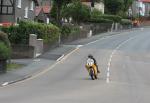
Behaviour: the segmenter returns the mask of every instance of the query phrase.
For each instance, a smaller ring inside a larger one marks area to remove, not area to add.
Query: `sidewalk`
[[[0,74],[0,86],[2,86],[14,83],[28,78],[33,77],[31,76],[42,71],[55,63],[60,57],[64,56],[76,48],[76,46],[72,45],[63,45],[59,47],[54,49],[54,50],[49,51],[46,53],[42,55],[37,58],[31,59],[20,59],[10,60],[13,62],[19,64],[25,64],[26,66],[22,68],[10,71],[6,71],[8,72],[4,74]]]
[[[37,58],[31,59],[20,59],[12,60],[12,62],[20,64],[25,64],[26,66],[22,68],[16,70],[8,71],[8,72],[4,74],[0,74],[0,86],[3,86],[11,84],[16,82],[21,81],[28,78],[32,77],[33,75],[42,71],[45,69],[46,69],[55,63],[60,59],[75,49],[79,45],[83,45],[90,42],[94,41],[103,37],[112,35],[121,33],[119,32],[108,32],[110,33],[105,33],[98,35],[92,36],[92,37],[79,40],[74,41],[70,43],[66,43],[66,45],[62,45],[59,47],[49,51],[46,53],[42,55]],[[126,30],[129,31],[131,30]]]

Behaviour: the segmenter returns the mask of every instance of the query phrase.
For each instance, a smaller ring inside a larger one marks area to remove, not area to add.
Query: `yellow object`
[[[91,66],[94,70],[94,75],[97,75],[97,68],[95,64],[91,65],[93,66],[85,65],[85,66],[88,72],[90,72],[90,71]]]

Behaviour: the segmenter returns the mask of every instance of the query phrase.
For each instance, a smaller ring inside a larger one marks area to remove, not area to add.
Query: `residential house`
[[[150,0],[140,0],[145,6],[144,10],[145,9],[144,11],[146,12],[144,12],[146,17],[147,16],[150,16]]]
[[[146,16],[144,17],[150,16],[150,0],[135,0],[132,5],[132,9],[131,7],[132,11],[132,15],[135,16]]]
[[[102,12],[103,14],[104,12],[104,4],[101,0],[101,2],[95,2],[94,4],[94,8],[95,8]],[[82,3],[91,7],[91,0],[81,0]]]
[[[16,23],[21,20],[34,20],[35,14],[34,15],[34,10],[36,5],[39,5],[38,0],[0,0],[0,21],[1,25],[3,23]]]
[[[50,16],[51,6],[52,8],[51,4],[51,0],[41,0],[39,3],[40,5],[36,7],[35,12],[35,20],[39,22],[47,23],[47,25],[50,21]]]

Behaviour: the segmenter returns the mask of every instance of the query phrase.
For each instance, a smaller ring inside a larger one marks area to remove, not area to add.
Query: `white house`
[[[150,0],[135,0],[133,3],[132,8],[132,12],[133,16],[150,16]]]

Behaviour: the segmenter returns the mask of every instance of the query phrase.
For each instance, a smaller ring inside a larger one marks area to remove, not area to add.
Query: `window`
[[[25,10],[25,14],[24,18],[28,18],[28,7],[26,7]]]
[[[22,17],[16,17],[16,23],[20,22],[21,18]]]
[[[21,8],[21,0],[18,0],[17,5],[18,8]]]
[[[34,2],[32,1],[31,0],[30,6],[30,10],[34,11],[33,10],[34,6]]]
[[[46,18],[46,23],[49,24],[49,18]]]

